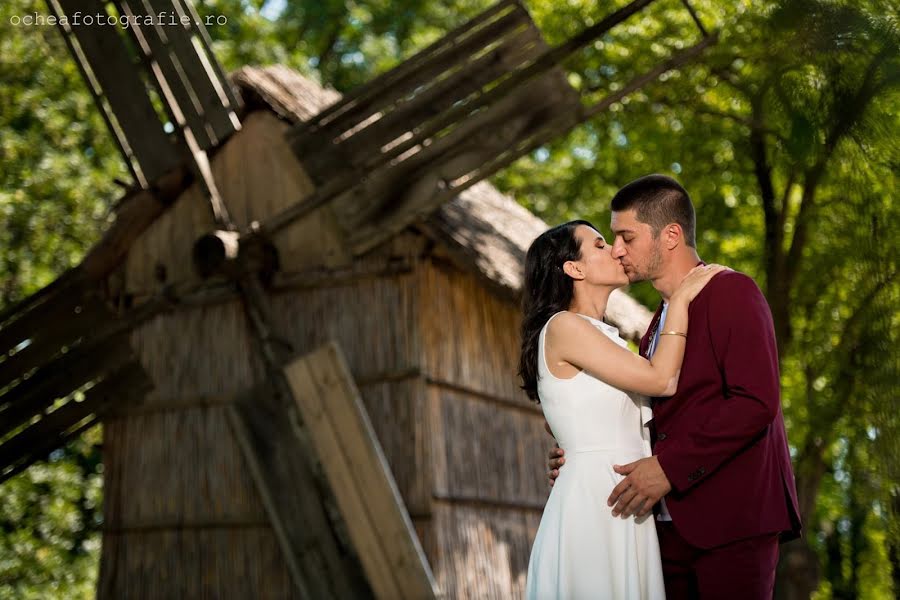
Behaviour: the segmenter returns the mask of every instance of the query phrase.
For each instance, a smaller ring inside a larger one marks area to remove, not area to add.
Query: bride
[[[613,464],[626,464],[651,454],[647,424],[652,417],[646,397],[672,395],[676,390],[688,329],[688,305],[713,276],[725,268],[715,265],[698,267],[691,271],[671,298],[664,331],[651,362],[629,350],[615,328],[602,321],[611,291],[629,283],[621,263],[611,255],[611,247],[589,222],[577,220],[554,227],[536,238],[527,252],[525,271],[523,336],[519,370],[527,395],[541,404],[546,419],[560,447],[566,451],[567,465],[557,478],[543,512],[531,554],[526,581],[526,599],[656,599],[665,597],[659,550],[653,517],[614,517],[606,499],[623,477],[613,471]]]

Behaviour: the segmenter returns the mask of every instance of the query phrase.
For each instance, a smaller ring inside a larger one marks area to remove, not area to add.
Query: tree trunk
[[[776,576],[776,592],[775,596],[777,600],[807,600],[818,587],[821,576],[818,559],[808,542],[811,520],[814,515],[817,495],[827,466],[823,456],[825,448],[821,439],[810,439],[795,461],[797,491],[799,508],[804,528],[803,537],[785,544],[781,548],[781,556]]]
[[[817,588],[820,577],[818,558],[805,539],[797,539],[782,545],[780,549],[780,559],[776,575],[775,594],[775,600],[808,600]]]

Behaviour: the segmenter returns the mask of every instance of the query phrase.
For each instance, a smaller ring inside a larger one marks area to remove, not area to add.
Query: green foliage
[[[0,302],[8,304],[52,281],[59,273],[80,261],[86,247],[96,239],[107,217],[110,202],[116,198],[114,178],[125,178],[126,170],[73,61],[68,60],[63,40],[52,26],[13,26],[10,17],[46,12],[42,3],[24,0],[0,5],[0,124],[2,131],[0,142],[0,244],[2,248]],[[48,55],[55,59],[48,64]]]
[[[80,261],[88,247],[96,241],[109,215],[109,208],[119,194],[114,180],[127,178],[127,172],[75,64],[68,57],[63,40],[54,27],[11,25],[10,17],[47,13],[42,2],[23,0],[0,4],[0,236],[0,306],[4,307],[31,294]],[[93,598],[99,558],[102,485],[99,457],[100,432],[98,428],[54,455],[50,462],[36,466],[0,485],[0,598]]]
[[[3,507],[0,525],[0,597],[41,600],[48,598],[68,599],[93,597],[99,563],[102,487],[102,467],[99,448],[100,432],[98,428],[86,433],[83,438],[54,453],[49,462],[38,464],[0,486],[0,503]]]
[[[581,216],[607,228],[609,198],[624,182],[652,171],[675,175],[690,191],[698,210],[698,249],[703,257],[750,273],[767,293],[780,332],[784,407],[805,513],[806,542],[819,564],[818,598],[890,598],[900,585],[900,450],[900,414],[896,401],[900,289],[896,256],[897,173],[900,162],[900,57],[900,13],[890,0],[783,0],[778,2],[692,0],[706,27],[722,32],[720,43],[689,68],[664,76],[586,124],[516,162],[493,181],[551,223]],[[112,181],[126,172],[55,28],[11,28],[9,15],[46,11],[41,3],[23,0],[0,6],[0,156],[4,165],[0,177],[0,302],[4,306],[36,290],[79,259],[105,223],[108,207],[118,196]],[[283,63],[344,92],[395,65],[489,5],[491,0],[296,0],[196,0],[200,14],[227,16],[227,23],[210,27],[217,56],[228,70],[250,63]],[[0,551],[0,597],[68,597],[89,595],[96,577],[99,480],[97,432],[0,487],[4,515]],[[670,53],[698,41],[697,29],[679,0],[661,0],[565,63],[571,83],[592,103]],[[621,5],[580,0],[527,0],[527,6],[550,43],[557,43]],[[644,284],[631,291],[650,307],[656,302],[655,290]]]

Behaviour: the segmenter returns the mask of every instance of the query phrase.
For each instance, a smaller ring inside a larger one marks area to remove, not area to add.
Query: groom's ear
[[[670,223],[664,227],[661,233],[661,237],[665,246],[669,250],[673,250],[684,242],[684,237],[682,227],[677,223]]]
[[[563,265],[563,269],[564,273],[573,279],[578,280],[582,280],[585,276],[581,268],[573,261],[566,261]]]

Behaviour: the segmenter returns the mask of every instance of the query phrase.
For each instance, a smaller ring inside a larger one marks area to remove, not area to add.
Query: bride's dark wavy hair
[[[554,227],[538,236],[529,247],[525,261],[522,306],[524,313],[521,332],[521,349],[518,372],[523,382],[522,388],[533,401],[540,402],[537,391],[538,375],[539,338],[541,330],[552,315],[568,309],[573,299],[575,281],[563,272],[563,264],[568,261],[581,259],[581,250],[574,232],[579,225],[585,225],[595,229],[594,225],[584,220],[574,220]]]

